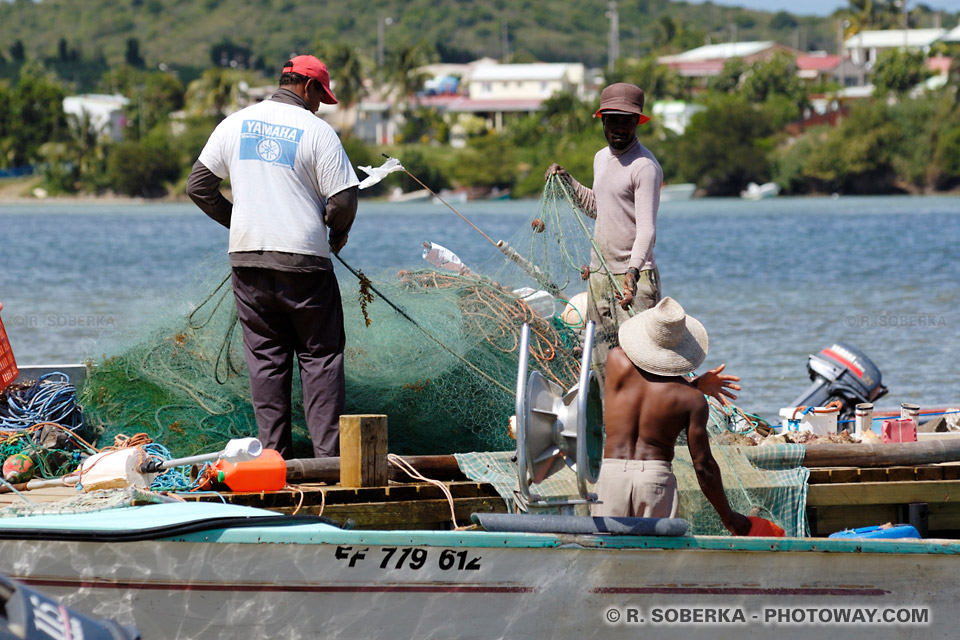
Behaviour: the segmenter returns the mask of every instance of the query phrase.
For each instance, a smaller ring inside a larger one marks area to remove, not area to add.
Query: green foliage
[[[820,191],[851,193],[888,193],[895,190],[896,176],[893,165],[893,148],[897,146],[900,133],[890,119],[890,107],[881,102],[857,105],[840,125],[829,132],[824,141],[813,149],[804,168],[804,175],[813,181]]]
[[[637,59],[622,60],[618,62],[616,70],[617,80],[608,79],[608,83],[614,81],[632,83],[644,89],[647,105],[645,111],[649,113],[649,107],[654,100],[681,99],[687,96],[687,91],[683,81],[679,74],[665,66],[657,63],[657,56],[652,55]]]
[[[879,96],[885,96],[889,94],[903,95],[928,77],[931,73],[926,69],[923,53],[890,49],[880,54],[877,61],[871,77],[875,88],[875,94]]]
[[[128,140],[115,145],[111,150],[108,163],[109,184],[114,191],[131,196],[158,197],[167,193],[166,183],[177,179],[181,169],[178,157],[167,135],[162,130],[155,130],[141,140]]]
[[[451,176],[457,184],[468,187],[480,186],[497,188],[503,190],[512,188],[517,178],[517,161],[516,150],[506,136],[491,134],[471,139],[451,172]]]
[[[0,100],[7,103],[4,113],[0,118],[0,147],[3,153],[0,157],[0,166],[5,167],[31,164],[40,157],[39,149],[46,142],[62,140],[66,132],[66,122],[62,106],[65,92],[58,78],[45,70],[40,63],[33,62],[22,65],[18,82],[12,90],[0,91]]]
[[[751,65],[742,80],[742,90],[745,96],[749,101],[758,103],[763,102],[773,96],[782,96],[794,102],[798,108],[803,108],[807,103],[806,90],[801,79],[796,74],[796,64],[792,57],[785,53],[778,52],[774,57],[766,61],[758,61]]]
[[[450,186],[449,180],[434,163],[429,162],[421,151],[414,148],[405,151],[397,156],[407,171],[418,179],[429,188],[435,192]],[[415,191],[424,188],[405,172],[400,172],[395,179],[404,192]],[[373,165],[380,164],[374,161]],[[350,158],[355,163],[357,162]]]
[[[740,96],[717,96],[705,110],[694,115],[684,133],[678,140],[672,155],[679,174],[687,181],[694,181],[710,195],[736,195],[751,181],[761,183],[768,181],[771,169],[768,154],[769,143],[766,139],[774,134],[773,117],[764,106],[752,103]]]
[[[711,91],[723,93],[734,93],[739,91],[741,80],[748,67],[742,58],[731,58],[725,62],[721,72],[708,80],[708,87]]]
[[[789,13],[785,11],[779,11],[770,19],[770,29],[779,30],[793,29],[799,26],[799,24],[795,18]]]
[[[934,156],[935,186],[939,189],[948,189],[960,186],[960,122],[941,132],[938,138]]]
[[[368,93],[363,82],[372,68],[372,63],[363,57],[359,49],[347,43],[327,44],[315,46],[330,70],[332,87],[337,97],[339,105],[343,108],[349,107],[362,99]]]

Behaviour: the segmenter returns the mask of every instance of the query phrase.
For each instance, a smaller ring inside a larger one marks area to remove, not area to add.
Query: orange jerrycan
[[[226,484],[232,491],[242,492],[276,491],[283,488],[286,484],[286,462],[277,451],[272,449],[263,449],[260,455],[252,460],[233,463],[220,459],[213,465],[217,473],[217,481]]]

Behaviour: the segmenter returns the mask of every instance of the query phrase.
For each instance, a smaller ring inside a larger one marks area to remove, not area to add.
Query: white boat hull
[[[110,543],[9,540],[0,543],[0,565],[14,577],[61,598],[71,608],[137,625],[146,638],[529,638],[547,637],[660,638],[800,638],[839,633],[852,638],[953,638],[960,560],[957,544],[926,541],[852,541],[703,538],[650,538],[463,532],[294,531],[300,527],[280,528],[275,543],[230,542],[235,539],[270,538],[258,530],[231,530],[186,535],[183,540]],[[859,615],[875,621],[824,624],[822,616]],[[922,618],[911,624],[889,624],[882,619],[886,612]]]

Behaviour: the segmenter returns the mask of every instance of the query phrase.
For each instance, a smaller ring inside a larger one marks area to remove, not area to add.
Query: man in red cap
[[[345,341],[341,300],[330,256],[344,247],[356,214],[359,181],[335,131],[315,114],[321,103],[337,104],[325,64],[313,56],[301,55],[290,59],[282,69],[278,91],[269,99],[241,110],[225,118],[211,135],[188,179],[187,194],[207,215],[229,229],[229,252],[236,304],[243,335],[259,438],[265,447],[278,450],[284,457],[292,457],[291,393],[294,355],[298,360],[303,389],[304,411],[316,458],[339,455],[339,417],[344,408],[345,388],[343,361]],[[222,179],[231,178],[233,203],[219,192]]]
[[[592,252],[588,285],[587,321],[594,320],[597,328],[594,364],[602,384],[607,351],[616,345],[618,326],[631,316],[631,309],[638,312],[653,306],[661,299],[660,279],[654,256],[656,221],[663,175],[661,167],[654,155],[636,137],[636,128],[650,119],[643,114],[644,94],[639,87],[626,83],[614,83],[602,90],[600,106],[593,117],[600,117],[608,146],[597,152],[594,159],[594,180],[592,189],[581,184],[558,164],[551,165],[544,176],[558,175],[570,183],[580,209],[588,216],[596,219],[594,237],[600,253]]]

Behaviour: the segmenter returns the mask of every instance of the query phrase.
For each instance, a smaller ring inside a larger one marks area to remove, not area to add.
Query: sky
[[[784,10],[796,15],[814,15],[827,16],[837,9],[848,7],[850,3],[840,0],[771,0],[712,0],[713,4],[719,5],[736,6],[752,9],[773,12]],[[950,12],[960,12],[960,0],[908,0],[910,7],[922,3],[934,10],[940,10]],[[701,4],[707,0],[686,0],[692,3]]]

